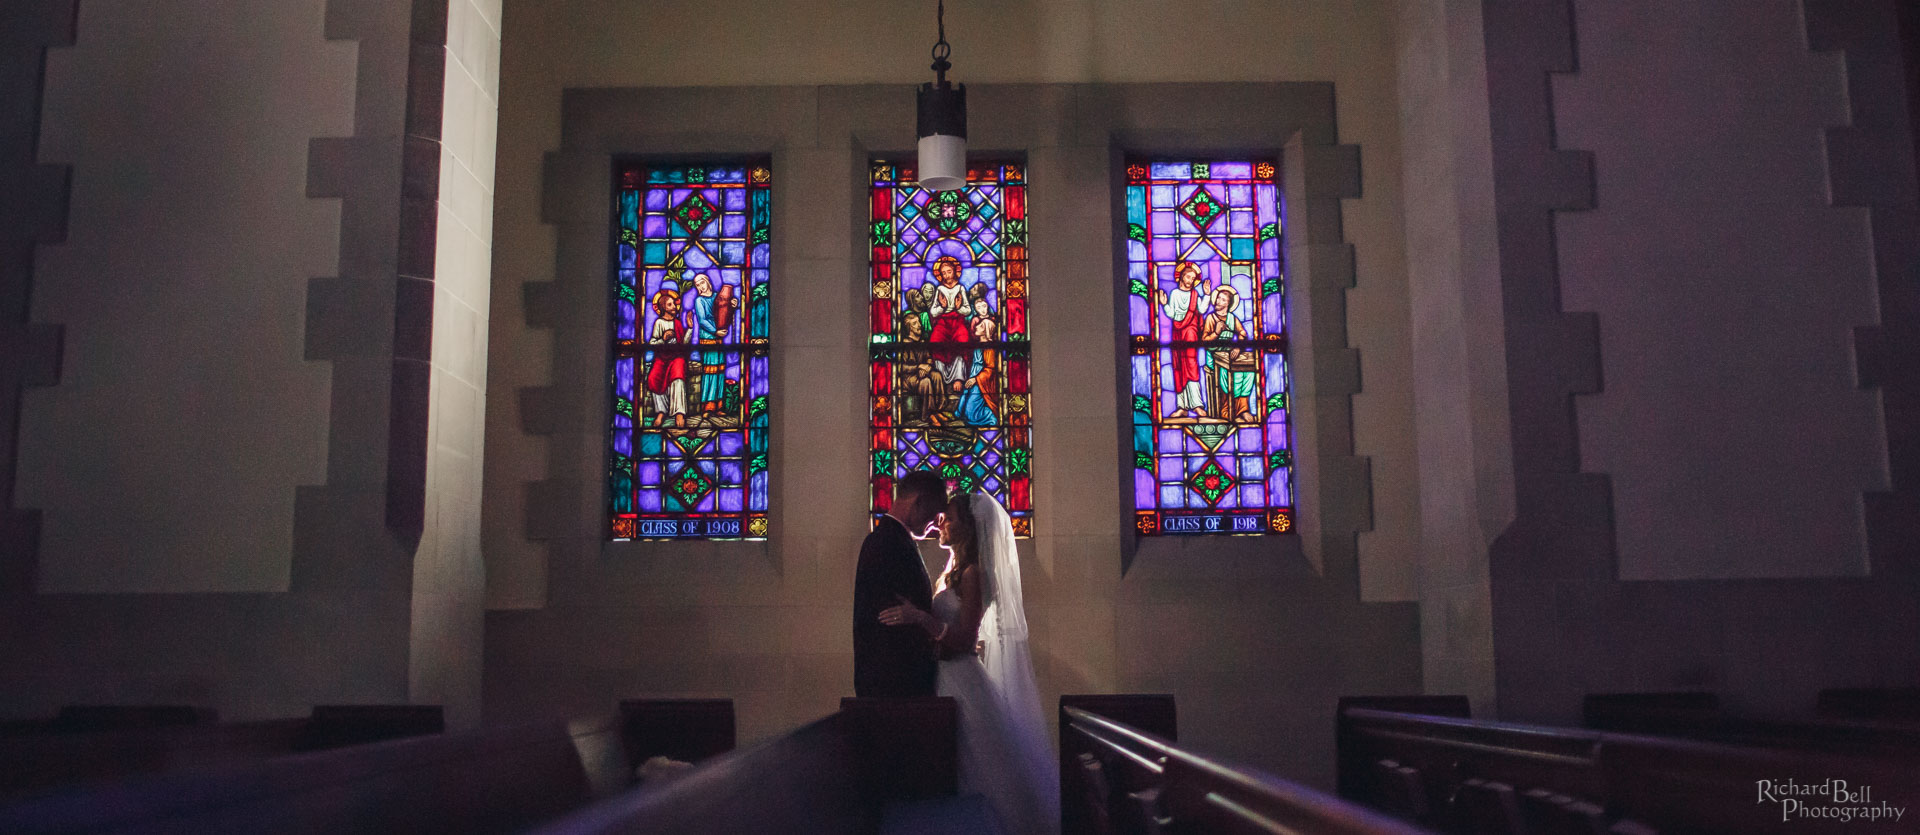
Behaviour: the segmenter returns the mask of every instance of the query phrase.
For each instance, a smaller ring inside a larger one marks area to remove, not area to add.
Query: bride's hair
[[[949,527],[948,538],[948,547],[952,550],[953,558],[947,570],[940,576],[939,585],[944,588],[954,588],[954,582],[963,569],[979,564],[979,548],[978,525],[973,513],[970,494],[959,493],[949,499],[945,512]]]

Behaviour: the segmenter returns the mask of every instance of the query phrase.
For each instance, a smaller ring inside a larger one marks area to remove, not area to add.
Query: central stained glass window
[[[682,165],[624,164],[618,171],[611,355],[611,428],[609,476],[610,539],[765,539],[768,533],[770,169],[765,160],[745,163]]]
[[[1285,282],[1281,269],[1282,223],[1275,164],[1271,161],[1140,161],[1126,165],[1126,200],[1135,526],[1140,535],[1282,533],[1293,527]]]
[[[1026,198],[1024,164],[1005,162],[971,164],[966,188],[936,193],[918,187],[912,166],[875,160],[871,169],[871,274],[872,510],[876,517],[890,508],[894,481],[909,470],[926,469],[940,473],[953,491],[989,493],[1007,507],[1017,537],[1031,536],[1032,518]]]

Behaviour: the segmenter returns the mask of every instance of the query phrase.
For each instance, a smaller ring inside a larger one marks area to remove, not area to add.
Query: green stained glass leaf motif
[[[769,296],[769,285],[765,283],[761,283],[754,286],[751,292],[751,298],[755,301],[765,301]]]
[[[1146,242],[1148,237],[1145,229],[1142,225],[1135,223],[1129,223],[1128,228],[1128,235],[1130,239],[1142,242]]]
[[[894,452],[890,450],[875,450],[873,457],[873,472],[875,476],[891,476],[894,468]]]
[[[873,221],[871,234],[873,245],[878,246],[892,246],[892,227],[890,222],[885,220]]]
[[[638,236],[636,231],[631,229],[622,229],[620,235],[620,240],[622,244],[634,247],[638,247]]]
[[[1009,451],[1007,455],[1010,473],[1015,476],[1028,474],[1029,469],[1031,451],[1025,448],[1016,448]]]
[[[751,416],[758,416],[763,414],[767,411],[768,405],[768,396],[762,395],[754,398],[751,402],[749,411]]]
[[[1149,470],[1153,469],[1153,457],[1149,452],[1135,452],[1135,465],[1136,469]]]
[[[943,235],[953,235],[966,226],[967,222],[976,213],[973,206],[962,191],[957,189],[939,192],[927,207],[928,215],[936,229]]]
[[[1143,281],[1138,279],[1131,279],[1129,288],[1130,294],[1146,298],[1149,294],[1147,284]]]
[[[1259,228],[1258,235],[1258,239],[1262,241],[1272,239],[1278,237],[1279,231],[1277,223],[1268,223]]]
[[[1151,408],[1151,401],[1146,396],[1136,395],[1133,399],[1133,408],[1136,413],[1149,413]]]
[[[949,463],[941,465],[940,472],[943,478],[952,479],[960,477],[962,470],[959,464],[955,463]]]
[[[1000,242],[1004,245],[1021,245],[1027,243],[1027,232],[1025,219],[1006,219],[1000,237]]]
[[[1270,456],[1269,465],[1271,469],[1277,469],[1291,465],[1291,452],[1288,450],[1280,450],[1275,452]]]
[[[752,242],[757,244],[760,243],[767,243],[770,239],[769,229],[765,227],[755,228],[752,234]]]
[[[1282,286],[1279,278],[1268,278],[1262,285],[1262,294],[1265,296],[1271,296],[1276,295],[1282,292]]]
[[[1267,404],[1269,411],[1280,411],[1286,409],[1286,395],[1283,393],[1277,393],[1270,396]]]
[[[1237,481],[1230,473],[1220,467],[1218,463],[1210,460],[1186,482],[1211,505],[1215,504],[1234,487]]]
[[[632,400],[624,397],[616,397],[615,407],[615,411],[620,414],[630,418],[634,417],[634,405]]]
[[[636,301],[636,290],[634,286],[626,284],[620,284],[618,288],[619,295],[622,300],[630,303]]]
[[[762,472],[768,470],[768,457],[765,453],[752,456],[749,462],[749,473],[755,473]]]

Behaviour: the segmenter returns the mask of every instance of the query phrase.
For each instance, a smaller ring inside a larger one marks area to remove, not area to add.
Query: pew
[[[621,745],[619,718],[611,715],[581,722],[548,721],[464,733],[414,737],[167,774],[141,776],[60,791],[0,808],[0,831],[27,833],[169,833],[270,832],[303,833],[513,832],[552,819],[595,798],[611,795],[631,785],[631,769]]]
[[[309,718],[209,725],[215,714],[209,709],[134,707],[69,707],[52,719],[39,722],[33,732],[22,730],[0,737],[0,799],[28,796],[62,786],[129,775],[175,771],[422,734],[438,733],[444,728],[441,707],[424,705],[315,706]]]
[[[630,699],[619,702],[622,742],[630,762],[639,764],[654,756],[664,756],[681,762],[698,763],[733,750],[736,744],[736,722],[732,699]]]
[[[1089,697],[1063,697],[1060,711],[1063,823],[1064,835],[1177,835],[1181,833],[1381,833],[1416,833],[1417,828],[1330,795],[1250,769],[1235,766],[1176,747],[1170,739],[1075,705],[1089,703]],[[1173,717],[1171,696],[1102,697],[1114,711],[1144,715],[1171,728]]]
[[[782,736],[714,757],[682,775],[656,784],[645,784],[554,821],[536,831],[546,835],[587,835],[591,833],[853,833],[946,831],[988,833],[996,831],[985,807],[973,799],[957,797],[957,708],[951,697],[919,699],[843,699],[840,711]]]
[[[1388,711],[1352,705],[1344,707],[1338,744],[1344,796],[1443,831],[1483,833],[1644,832],[1739,833],[1770,830],[1782,825],[1781,793],[1768,798],[1765,789],[1790,779],[1804,785],[1839,779],[1855,788],[1871,786],[1873,799],[1898,805],[1920,795],[1920,760],[1829,751],[1727,744],[1689,739],[1527,725]],[[1836,821],[1795,819],[1796,827],[1819,829]]]
[[[1116,813],[1126,821],[1145,816],[1137,801],[1123,801],[1124,809],[1113,809],[1114,798],[1128,798],[1135,792],[1149,789],[1159,774],[1142,769],[1126,769],[1110,763],[1072,743],[1069,732],[1071,725],[1064,708],[1077,708],[1158,737],[1170,743],[1177,742],[1177,707],[1171,694],[1070,694],[1061,696],[1059,756],[1063,833],[1104,833],[1113,831]],[[1131,828],[1138,828],[1146,824],[1134,823]]]
[[[1713,693],[1688,693],[1589,694],[1583,701],[1583,724],[1590,729],[1659,736],[1673,736],[1728,744],[1899,757],[1920,753],[1920,724],[1882,718],[1837,718],[1829,716],[1774,716],[1741,714],[1725,710]]]
[[[1336,794],[1349,798],[1370,796],[1373,806],[1403,820],[1431,822],[1432,811],[1428,793],[1413,769],[1391,762],[1349,762],[1346,758],[1358,755],[1351,747],[1336,745]],[[1471,716],[1469,700],[1464,695],[1400,695],[1341,697],[1336,706],[1335,740],[1345,739],[1350,731],[1347,725],[1348,707],[1363,707],[1386,711],[1466,718]],[[1357,781],[1371,781],[1375,786],[1368,795],[1369,787]]]
[[[217,711],[209,707],[182,705],[70,705],[63,708],[52,718],[0,720],[0,738],[24,735],[38,735],[201,725],[209,725],[218,721]]]
[[[1705,718],[1722,710],[1718,696],[1712,692],[1684,691],[1671,692],[1589,694],[1583,698],[1582,709],[1583,727],[1599,730],[1632,730],[1621,725],[1630,724],[1639,716],[1649,714],[1664,714],[1680,717],[1695,715]]]
[[[1839,719],[1920,723],[1920,688],[1833,688],[1820,691],[1816,704],[1816,715]]]

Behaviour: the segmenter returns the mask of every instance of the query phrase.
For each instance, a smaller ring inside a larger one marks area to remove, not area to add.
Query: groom
[[[933,645],[926,631],[912,624],[889,626],[880,623],[879,613],[904,599],[923,610],[931,610],[931,584],[915,543],[946,506],[946,484],[935,471],[914,470],[901,477],[895,485],[895,498],[890,512],[880,518],[863,543],[857,569],[853,608],[855,687],[857,697],[907,697],[935,695],[936,659]]]

